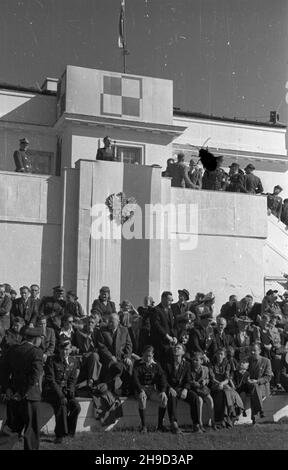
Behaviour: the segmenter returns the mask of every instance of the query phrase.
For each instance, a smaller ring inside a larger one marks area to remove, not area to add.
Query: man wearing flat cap
[[[245,173],[244,181],[244,185],[246,189],[247,193],[254,194],[260,194],[264,192],[261,180],[258,176],[254,175],[253,171],[256,169],[252,163],[248,164],[244,170],[246,174]]]
[[[283,190],[281,186],[277,185],[273,188],[273,193],[267,193],[267,205],[268,215],[269,215],[273,214],[278,220],[279,221],[281,217],[282,209],[282,199],[279,195],[282,190]]]
[[[281,309],[277,301],[278,297],[278,290],[275,290],[269,289],[266,293],[262,301],[261,314],[266,313],[271,316],[281,315]]]
[[[247,193],[247,191],[244,186],[244,175],[241,169],[241,171],[240,172],[240,167],[238,163],[235,162],[230,165],[229,177],[228,182],[228,186],[226,187],[226,191],[232,192],[236,192]]]
[[[31,157],[28,152],[29,142],[26,138],[22,138],[21,140],[20,138],[20,145],[19,150],[16,150],[13,155],[14,160],[16,168],[15,171],[18,172],[32,173],[32,161]]]
[[[7,420],[6,425],[14,432],[21,434],[24,428],[24,450],[38,450],[40,439],[39,406],[41,400],[40,383],[40,379],[43,373],[43,354],[40,348],[42,329],[34,328],[25,328],[24,333],[24,341],[20,344],[15,345],[10,347],[3,361],[2,376],[2,386],[7,402]]]

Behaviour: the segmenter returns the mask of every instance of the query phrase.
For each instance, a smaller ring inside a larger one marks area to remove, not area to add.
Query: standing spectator
[[[220,316],[224,318],[226,320],[227,324],[227,333],[234,335],[236,331],[237,327],[237,322],[236,322],[238,315],[239,317],[240,312],[238,299],[236,295],[230,295],[229,297],[229,301],[222,305],[220,312]]]
[[[15,317],[21,317],[25,320],[25,325],[32,327],[35,326],[38,314],[39,313],[37,305],[34,300],[30,296],[30,289],[26,286],[22,286],[20,289],[20,297],[14,301],[11,310],[11,321]]]
[[[23,138],[19,140],[20,144],[19,150],[15,151],[13,156],[16,168],[15,171],[17,172],[21,172],[32,173],[32,161],[31,156],[28,151],[29,145],[29,141],[25,138]]]
[[[81,318],[85,316],[85,313],[81,305],[78,301],[77,295],[71,290],[67,292],[66,297],[65,314],[69,314],[73,316],[74,320],[77,318]]]
[[[263,193],[263,188],[261,180],[258,176],[254,175],[253,171],[256,169],[252,163],[248,164],[244,170],[246,174],[244,180],[244,184],[247,192],[251,194],[259,194]]]
[[[115,146],[112,145],[112,141],[110,137],[108,136],[107,136],[103,138],[104,147],[98,149],[97,151],[96,160],[113,161],[117,161],[117,159],[115,153]]]
[[[153,310],[153,308],[155,303],[153,298],[150,296],[145,296],[144,301],[144,306],[139,306],[137,310],[142,319],[141,333],[142,341],[144,345],[148,345],[152,343],[150,335],[151,331],[151,315],[153,315],[154,308]]]
[[[277,301],[278,297],[278,290],[275,290],[269,289],[266,293],[263,299],[262,304],[261,313],[265,313],[269,315],[269,316],[274,315],[274,316],[279,315],[281,316],[281,309]]]
[[[40,441],[40,424],[39,407],[41,399],[40,384],[40,380],[43,373],[43,356],[42,352],[39,348],[41,343],[41,331],[36,328],[27,328],[25,331],[25,341],[10,347],[6,354],[2,366],[2,372],[1,376],[4,392],[8,400],[7,407],[7,424],[13,432],[21,433],[24,428],[24,450],[38,450]]]
[[[209,328],[210,323],[211,325],[212,318],[209,313],[205,313],[201,315],[198,323],[194,325],[194,328],[190,330],[189,341],[187,347],[187,349],[191,356],[192,356],[194,352],[200,352],[202,355],[202,360],[205,365],[209,363],[210,361],[209,357],[213,356],[216,350],[214,337]]]
[[[134,311],[131,315],[130,320],[130,324],[128,329],[132,344],[132,360],[139,360],[142,355],[144,347],[149,343],[142,341],[146,339],[145,335],[146,331],[144,331],[144,338],[142,334],[143,330],[142,326],[143,324],[143,320],[137,311]]]
[[[223,156],[217,156],[216,159],[217,165],[215,170],[213,171],[206,169],[203,176],[202,181],[202,189],[209,190],[215,190],[217,191],[226,189],[228,176],[225,172],[221,166],[223,163]]]
[[[273,190],[273,194],[269,193],[267,195],[267,203],[268,215],[269,215],[273,214],[278,220],[279,221],[281,217],[282,209],[282,199],[279,195],[281,191],[282,192],[283,188],[281,186],[277,185],[276,185]]]
[[[35,284],[32,284],[30,287],[30,293],[31,299],[35,300],[39,300],[40,302],[40,289],[39,285]]]
[[[42,298],[40,303],[39,312],[44,315],[48,318],[55,315],[60,317],[64,315],[65,308],[66,304],[65,297],[65,290],[63,286],[57,286],[53,288],[53,296],[45,297]]]
[[[148,344],[144,349],[143,354],[141,359],[135,362],[133,370],[133,381],[135,390],[138,400],[139,408],[138,408],[141,421],[141,427],[140,431],[143,433],[147,433],[146,419],[146,414],[147,400],[155,400],[159,402],[158,415],[158,425],[157,429],[160,431],[164,431],[163,421],[167,405],[167,396],[165,392],[167,384],[165,375],[160,365],[154,359],[154,348]]]
[[[166,170],[161,173],[162,177],[173,177],[173,167],[174,163],[175,163],[173,158],[169,158],[167,161],[167,165]]]
[[[284,199],[282,207],[281,216],[280,218],[283,223],[286,227],[286,230],[288,230],[288,199]]]
[[[14,300],[16,300],[17,296],[17,292],[13,289],[11,289],[10,293],[10,297],[12,301],[13,304]]]
[[[77,377],[77,363],[76,359],[70,356],[71,350],[71,343],[69,339],[64,339],[60,344],[56,355],[48,358],[45,365],[45,374],[43,384],[43,398],[53,406],[56,424],[55,429],[55,434],[56,438],[54,442],[59,445],[66,436],[74,437],[76,430],[78,416],[80,412],[80,405],[75,399],[75,388]]]
[[[182,328],[181,329],[182,322],[189,318],[187,317],[188,307],[188,303],[190,295],[188,290],[186,289],[180,289],[182,290],[178,290],[178,302],[176,303],[172,303],[171,305],[171,309],[173,313],[174,319],[175,328],[177,331],[177,338],[181,332]]]
[[[192,188],[195,186],[191,181],[188,175],[188,168],[185,162],[185,157],[184,153],[180,152],[177,156],[177,161],[173,166],[173,170],[171,186],[173,187]]]
[[[10,329],[6,330],[5,334],[0,344],[0,348],[3,356],[4,356],[8,349],[12,346],[16,344],[20,344],[21,343],[23,338],[23,333],[22,335],[21,330],[25,324],[23,318],[19,317],[14,317],[12,321],[12,323]]]
[[[247,191],[244,186],[244,175],[242,171],[240,171],[240,167],[238,163],[235,162],[230,165],[229,177],[228,184],[226,188],[226,191],[232,192],[236,192],[247,193]]]
[[[173,314],[171,309],[171,305],[173,301],[172,293],[168,291],[164,291],[161,296],[161,303],[156,306],[153,314],[151,318],[151,335],[152,343],[155,349],[156,357],[159,361],[162,367],[166,363],[167,359],[167,355],[172,345],[177,343],[176,333],[175,328]]]
[[[259,343],[254,343],[251,347],[251,353],[249,361],[249,368],[248,370],[250,377],[248,381],[249,387],[250,398],[251,406],[251,413],[252,423],[255,424],[256,420],[256,416],[259,412],[261,418],[264,417],[263,406],[262,402],[264,397],[268,397],[270,394],[270,388],[269,384],[272,377],[272,372],[270,360],[260,355],[261,347]]]
[[[110,384],[113,392],[115,388],[115,381],[116,377],[120,377],[123,382],[122,392],[129,395],[130,391],[132,370],[132,362],[131,358],[132,350],[132,344],[129,333],[127,328],[119,325],[119,316],[113,312],[109,318],[108,325],[99,329],[97,336],[97,342],[100,358],[103,368],[103,373],[104,381]]]
[[[12,307],[12,301],[9,295],[5,293],[5,287],[2,283],[0,286],[0,329],[7,330],[9,329],[10,325],[10,311]]]
[[[48,327],[47,326],[47,318],[43,315],[42,315],[37,318],[36,326],[41,329],[42,334],[41,337],[41,343],[40,348],[42,349],[43,353],[43,362],[45,363],[48,357],[53,355],[55,350],[56,342],[55,334],[53,329]]]
[[[102,286],[100,290],[98,299],[95,299],[93,302],[91,312],[92,316],[96,313],[100,314],[101,318],[101,320],[106,324],[108,320],[111,313],[116,313],[116,310],[115,303],[111,301],[110,294],[110,288],[106,286]]]
[[[189,168],[188,175],[193,185],[193,189],[202,189],[202,169],[198,167],[197,163],[192,159],[191,159],[189,164]]]

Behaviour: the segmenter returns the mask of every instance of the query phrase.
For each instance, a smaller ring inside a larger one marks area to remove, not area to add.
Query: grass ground
[[[80,433],[73,439],[68,440],[64,443],[56,445],[53,442],[53,436],[46,436],[41,438],[40,450],[144,450],[148,451],[157,450],[288,450],[288,442],[287,438],[288,424],[270,423],[272,424],[246,425],[237,426],[230,430],[210,431],[202,435],[186,432],[179,436],[169,433],[148,432],[148,434],[144,435],[135,430],[102,432],[90,432]],[[13,447],[14,450],[23,450],[23,442],[17,442]]]

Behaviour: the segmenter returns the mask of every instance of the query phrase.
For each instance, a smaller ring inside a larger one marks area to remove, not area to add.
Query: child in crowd
[[[235,388],[237,392],[240,396],[242,400],[244,407],[243,413],[243,417],[247,417],[246,410],[247,399],[247,395],[249,392],[249,388],[248,384],[249,374],[248,370],[249,366],[249,361],[248,357],[243,357],[239,362],[237,368],[234,372],[233,377],[233,383]]]

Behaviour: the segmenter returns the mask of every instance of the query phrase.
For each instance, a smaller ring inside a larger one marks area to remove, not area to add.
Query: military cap
[[[30,144],[29,143],[29,142],[25,136],[24,138],[22,138],[20,139],[20,143]]]
[[[273,190],[278,189],[281,191],[284,189],[279,185],[276,185],[274,188],[275,189]]]
[[[54,287],[53,290],[53,291],[58,292],[64,292],[65,291],[64,287],[59,285],[59,286]]]
[[[76,301],[78,298],[76,294],[76,292],[75,294],[72,290],[68,290],[70,291],[67,291],[66,295],[68,296],[68,295],[72,296]]]
[[[239,168],[240,166],[237,162],[233,162],[229,167],[230,168],[235,167]]]
[[[179,294],[183,293],[185,296],[187,301],[188,300],[189,300],[190,295],[188,290],[184,289],[179,289],[178,292]]]

